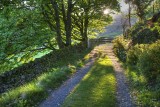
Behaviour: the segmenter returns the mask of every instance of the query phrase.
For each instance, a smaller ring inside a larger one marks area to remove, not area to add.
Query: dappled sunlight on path
[[[124,71],[119,63],[117,58],[114,54],[112,50],[112,44],[108,42],[107,46],[106,44],[100,45],[94,48],[88,56],[89,58],[88,63],[82,68],[76,72],[76,74],[69,79],[60,87],[51,93],[51,96],[44,101],[40,105],[40,107],[60,107],[63,103],[66,104],[62,106],[69,107],[91,107],[93,106],[98,107],[100,104],[100,107],[114,107],[117,105],[120,107],[133,107],[133,106],[126,79],[124,73]],[[81,101],[82,99],[86,99],[85,102]],[[114,70],[116,75],[114,75],[113,68]],[[94,60],[98,59],[96,62]],[[84,104],[86,103],[88,104],[86,105]],[[117,101],[116,99],[117,96]]]
[[[117,107],[116,100],[116,80],[113,68],[112,63],[108,57],[103,51],[104,50],[102,46],[100,45],[97,51],[99,52],[99,56],[98,58],[87,74],[86,74],[82,80],[74,89],[69,96],[68,95],[62,107]]]
[[[51,95],[43,102],[38,106],[43,107],[58,107],[63,103],[65,99],[70,93],[74,88],[81,80],[89,70],[93,64],[95,60],[97,57],[98,53],[97,48],[99,48],[99,46],[95,47],[88,56],[89,58],[88,63],[82,68],[76,72],[76,74],[71,77],[71,78],[64,82],[64,84],[60,87],[51,93]]]

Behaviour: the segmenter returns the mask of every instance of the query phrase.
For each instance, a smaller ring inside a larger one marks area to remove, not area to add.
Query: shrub
[[[131,38],[137,35],[137,34],[140,30],[144,28],[145,25],[142,23],[137,23],[133,26],[132,27],[130,30],[130,36],[129,37]]]
[[[127,64],[132,65],[137,65],[138,60],[139,62],[139,57],[148,46],[149,45],[140,44],[142,45],[136,45],[130,49],[127,53]]]
[[[117,38],[113,40],[113,46],[114,44],[113,49],[113,50],[116,56],[123,62],[127,61],[126,60],[126,56],[127,46],[127,41],[122,37],[124,36],[119,36],[121,37],[117,37]]]
[[[149,48],[144,51],[143,54],[140,55],[140,58],[138,62],[138,66],[140,71],[142,71],[142,72],[145,76],[148,81],[148,82],[153,83],[151,82],[155,82],[159,79],[157,78],[160,77],[160,64],[159,66],[160,62],[160,40],[157,41],[157,42],[150,45]]]
[[[136,25],[132,27],[130,34],[130,36],[133,42],[133,44],[145,44],[152,43],[156,41],[160,38],[160,35],[157,29],[155,28],[151,29],[153,28],[150,28],[144,24],[142,23],[137,23]]]

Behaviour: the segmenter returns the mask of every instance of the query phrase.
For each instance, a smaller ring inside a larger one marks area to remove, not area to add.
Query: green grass
[[[72,92],[66,99],[63,105],[63,107],[115,107],[116,105],[116,81],[113,70],[112,64],[110,60],[107,56],[101,55],[101,56],[98,60],[94,65],[83,79],[76,87]]]
[[[135,67],[128,65],[126,66],[125,64],[126,71],[126,75],[130,83],[131,93],[134,99],[137,106],[144,107],[160,107],[160,84],[157,84],[153,86],[149,85],[146,80],[144,75],[140,73],[138,69]]]
[[[26,106],[33,106],[37,103],[43,99],[48,96],[48,94],[50,93],[46,92],[57,87],[65,80],[67,79],[67,75],[68,76],[75,72],[75,66],[71,65],[73,66],[66,66],[61,68],[53,69],[48,72],[41,75],[35,80],[29,83],[30,84],[24,84],[26,85],[17,88],[6,93],[2,94],[1,98],[0,99],[0,105],[5,107],[6,106],[21,106],[19,105]]]
[[[7,92],[0,94],[0,107],[32,107],[36,106],[50,94],[51,90],[52,90],[58,87],[68,78],[77,71],[75,70],[78,69],[84,65],[86,60],[88,60],[89,56],[87,54],[91,51],[87,50],[85,50],[81,53],[73,53],[71,57],[68,57],[62,60],[58,60],[54,65],[53,68],[51,68],[46,71],[44,71],[44,73],[40,75],[32,81],[14,89],[12,89]]]

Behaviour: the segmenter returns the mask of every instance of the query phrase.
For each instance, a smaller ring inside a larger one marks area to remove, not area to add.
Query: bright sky
[[[106,9],[105,11],[104,9],[104,14],[109,14],[110,10],[111,9]]]
[[[125,0],[121,0],[120,4],[121,8],[122,13],[123,12],[127,12],[127,11],[129,7],[128,6],[124,1]]]
[[[124,1],[125,0],[121,0],[120,2],[120,6],[121,12],[125,12],[126,13],[127,12],[129,7],[128,6]],[[104,9],[104,14],[109,14],[110,13],[110,9],[106,9],[105,11]],[[117,15],[112,15],[113,17]]]

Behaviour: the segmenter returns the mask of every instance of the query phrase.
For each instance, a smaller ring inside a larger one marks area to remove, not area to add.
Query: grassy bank
[[[102,55],[87,74],[83,79],[76,87],[73,91],[66,99],[63,105],[63,107],[115,107],[116,105],[116,95],[115,97],[116,91],[116,82],[115,78],[111,61],[109,60],[107,56]]]
[[[114,45],[114,52],[122,63],[124,64],[124,68],[126,68],[126,75],[129,81],[130,90],[133,98],[135,100],[135,104],[139,107],[160,107],[160,65],[159,67],[160,59],[160,42],[159,40],[154,43],[150,44],[138,44],[131,46],[127,45],[130,43],[130,40],[125,38],[122,36],[117,38],[113,41]],[[151,36],[149,35],[144,35],[147,36]],[[137,36],[139,35],[134,35]],[[136,40],[135,43],[137,42]]]
[[[144,107],[160,107],[160,84],[151,85],[147,83],[145,76],[141,73],[139,71],[136,67],[132,66],[126,66],[125,64],[126,71],[126,75],[130,83],[129,86],[130,84],[131,93],[137,105],[137,106]]]
[[[84,50],[83,52],[79,53],[74,53],[69,57],[64,58],[66,59],[59,60],[58,59],[56,63],[54,63],[53,67],[48,69],[31,81],[23,85],[7,91],[7,92],[0,94],[0,107],[29,107],[36,106],[43,100],[48,96],[51,91],[59,86],[68,78],[77,71],[75,70],[78,69],[84,65],[86,60],[88,59],[88,55],[87,54],[91,51],[89,50]]]

